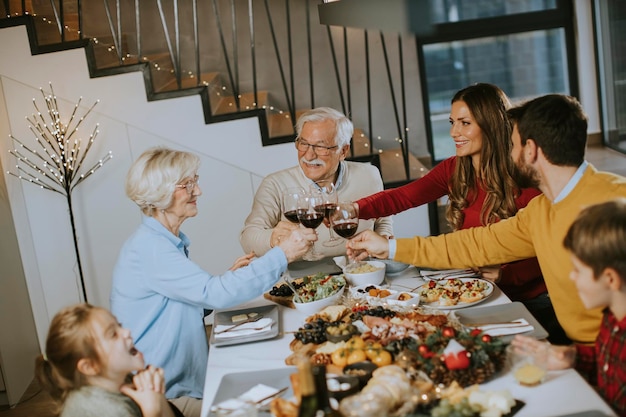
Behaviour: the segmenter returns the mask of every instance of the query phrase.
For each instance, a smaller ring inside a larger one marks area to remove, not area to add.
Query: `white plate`
[[[284,368],[234,373],[227,374],[223,376],[213,401],[213,405],[216,405],[223,401],[237,397],[256,385],[260,383],[270,386],[277,389],[288,387],[288,391],[281,395],[284,398],[289,399],[293,397],[293,393],[289,375],[298,371],[294,366]],[[258,416],[273,416],[268,411],[259,410]],[[209,416],[214,417],[215,413],[210,413]]]
[[[382,300],[387,299],[395,295],[398,291],[390,289],[386,287],[377,285],[367,284],[362,285],[350,288],[350,292],[354,298],[365,298],[371,300]],[[379,290],[387,290],[391,294],[386,297],[377,297],[371,296],[366,292],[364,290],[369,287],[374,287]]]
[[[513,302],[504,304],[484,307],[471,308],[452,313],[459,321],[463,326],[471,326],[476,323],[483,323],[509,321],[523,318],[533,326],[533,331],[526,333],[525,335],[541,340],[547,337],[548,333],[541,325],[524,305],[520,302]],[[513,334],[506,336],[500,336],[507,344],[513,338]]]
[[[446,310],[460,309],[475,305],[483,302],[489,298],[492,294],[494,289],[494,285],[489,281],[477,278],[458,278],[462,283],[473,281],[480,281],[485,284],[487,288],[482,291],[483,298],[474,302],[459,302],[455,305],[447,306],[440,305],[439,301],[433,302],[426,302],[422,301],[420,305],[428,307]],[[426,283],[417,288],[414,292],[418,294],[421,294],[423,288],[427,288],[430,282],[426,282]],[[453,278],[448,278],[445,280],[440,280],[436,281],[438,286],[443,286],[445,281]]]
[[[280,323],[278,305],[269,305],[237,310],[223,311],[219,311],[215,313],[214,321],[214,325],[228,325],[237,324],[232,322],[232,317],[236,315],[255,312],[273,320],[273,324],[269,330],[257,333],[245,335],[238,337],[222,338],[216,337],[215,333],[211,334],[210,343],[215,346],[225,346],[251,342],[269,339],[276,337],[279,333]]]
[[[421,303],[420,299],[419,294],[411,292],[405,291],[398,291],[398,292],[384,299],[389,305],[407,306],[417,306]],[[404,300],[400,300],[398,299],[401,294],[407,294],[411,296],[411,298]]]

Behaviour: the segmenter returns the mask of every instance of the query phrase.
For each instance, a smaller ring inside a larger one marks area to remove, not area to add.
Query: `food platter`
[[[277,284],[269,291],[263,294],[264,298],[277,304],[290,308],[295,308],[293,301],[293,291],[289,289],[288,285],[283,282]],[[292,281],[292,284],[298,289],[306,286],[305,284],[311,281],[319,281],[323,277],[327,278],[332,276],[332,281],[336,282],[336,277],[344,277],[339,273],[334,272],[328,273],[321,272],[300,277]]]
[[[422,306],[446,310],[460,309],[472,306],[481,303],[486,300],[493,294],[494,288],[493,284],[489,281],[477,278],[452,278],[444,280],[429,281],[417,288],[415,292],[420,295]]]

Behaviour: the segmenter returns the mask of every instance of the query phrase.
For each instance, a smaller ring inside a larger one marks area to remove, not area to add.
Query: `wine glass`
[[[359,218],[358,208],[351,202],[342,202],[337,204],[336,209],[330,214],[330,221],[335,233],[344,238],[347,239],[355,235],[358,228]]]
[[[330,217],[331,225],[336,233],[343,238],[348,239],[355,235],[358,228],[359,220],[359,215],[358,208],[353,202],[339,202],[337,205],[335,210],[331,213]],[[352,265],[357,263],[354,259],[350,259],[348,264]]]
[[[311,185],[311,189],[321,191],[322,195],[322,204],[321,204],[325,217],[328,222],[329,234],[330,238],[321,244],[323,244],[323,246],[330,247],[336,246],[342,242],[342,240],[336,237],[330,224],[330,215],[336,208],[338,201],[338,197],[335,185],[332,181],[326,180],[322,180]]]
[[[301,195],[305,194],[305,190],[300,187],[291,187],[286,189],[283,193],[282,200],[282,210],[283,214],[287,220],[293,223],[297,224],[300,222],[297,215],[298,205],[298,200]]]
[[[320,191],[311,191],[302,195],[298,199],[297,213],[300,223],[305,227],[315,229],[321,224],[324,218],[324,214],[322,208],[322,195]],[[310,261],[314,261],[322,259],[323,255],[316,251],[313,243],[310,251],[307,252],[303,257],[304,260]]]

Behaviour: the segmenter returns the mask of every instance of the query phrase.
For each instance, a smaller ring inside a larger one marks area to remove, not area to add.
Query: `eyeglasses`
[[[298,137],[295,142],[298,151],[303,152],[307,152],[310,146],[314,152],[316,154],[320,156],[327,156],[331,154],[331,150],[338,148],[338,145],[327,147],[329,146],[315,145],[311,144]]]
[[[190,195],[192,194],[196,186],[198,185],[199,181],[199,176],[195,175],[193,180],[190,180],[184,184],[176,184],[176,188],[182,188],[186,189],[187,193]]]

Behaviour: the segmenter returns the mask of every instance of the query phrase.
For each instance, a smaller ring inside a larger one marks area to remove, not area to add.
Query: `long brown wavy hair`
[[[449,202],[446,212],[446,217],[453,230],[461,229],[464,218],[463,210],[474,202],[479,187],[483,188],[487,195],[481,210],[480,217],[483,226],[511,216],[517,212],[515,200],[521,192],[514,178],[515,166],[510,155],[512,127],[506,113],[511,104],[505,93],[497,86],[485,83],[477,83],[458,91],[450,102],[462,101],[467,105],[474,119],[482,131],[482,144],[479,173],[475,171],[470,156],[457,157],[455,170],[449,184]]]

